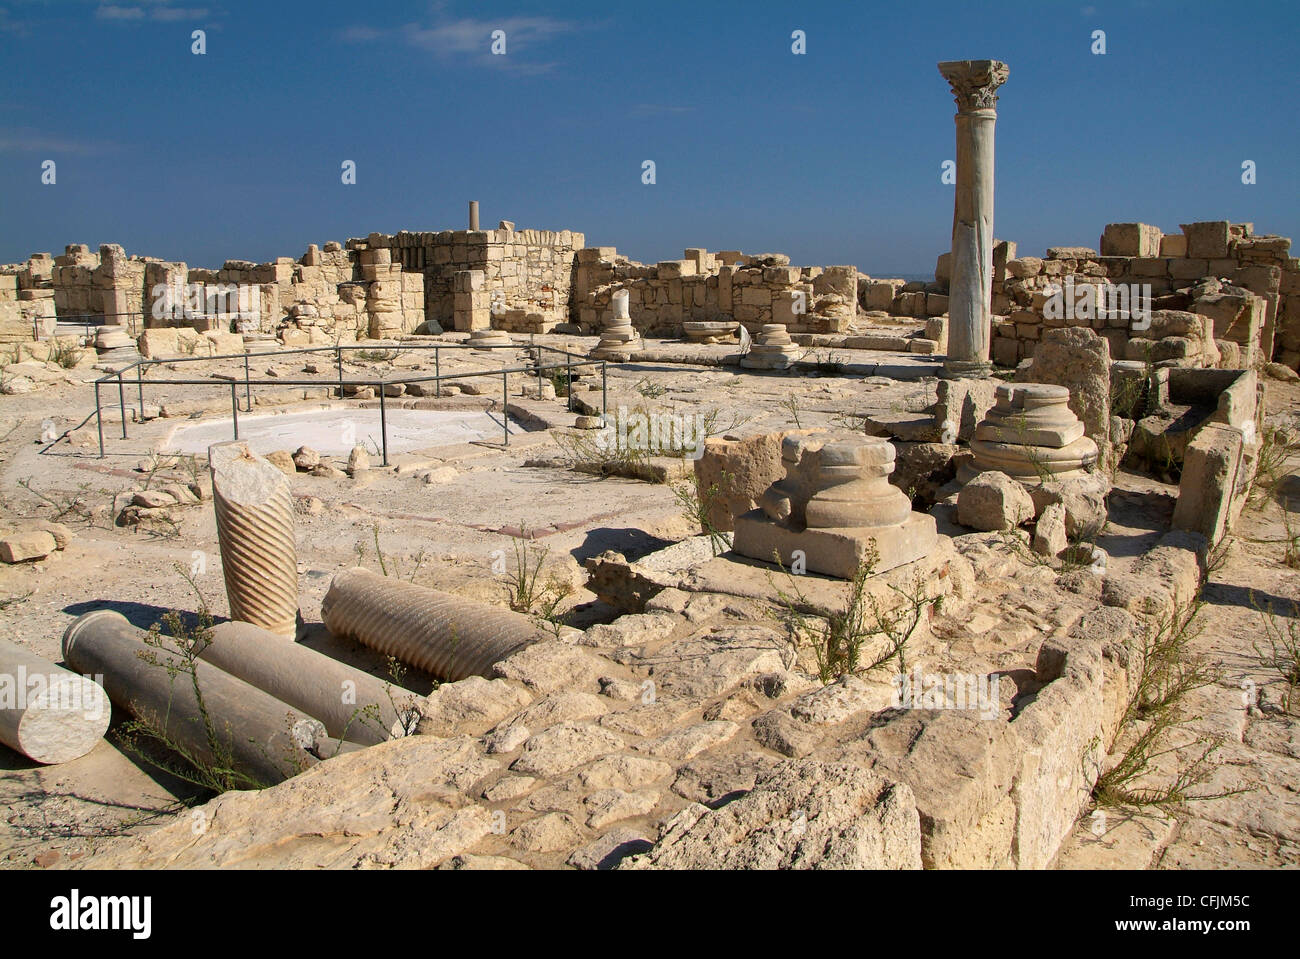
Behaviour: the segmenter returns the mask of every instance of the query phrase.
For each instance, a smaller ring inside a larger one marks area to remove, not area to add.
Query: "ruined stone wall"
[[[37,326],[51,330],[55,315],[53,291],[49,289],[31,289],[22,287],[19,269],[14,264],[0,270],[0,343],[19,343],[32,340]]]
[[[132,330],[179,327],[227,330],[280,336],[287,345],[323,344],[339,339],[392,337],[425,329],[426,319],[450,329],[454,304],[454,275],[465,270],[482,270],[494,314],[529,317],[536,332],[546,332],[568,317],[575,255],[585,242],[582,234],[571,231],[519,230],[505,223],[496,231],[372,234],[366,238],[311,246],[301,258],[280,257],[266,264],[230,259],[219,269],[190,268],[184,263],[126,255],[120,246],[106,245],[95,255],[84,245],[72,245],[57,259],[42,253],[5,269],[20,300],[48,299],[61,316],[100,315],[113,324],[112,314],[129,314]],[[218,290],[238,287],[255,288],[257,309],[251,319],[196,315]],[[21,337],[17,308],[5,308],[6,335]],[[160,286],[185,291],[165,301]]]
[[[766,323],[784,323],[791,332],[844,332],[856,311],[858,273],[854,266],[806,267],[790,266],[789,257],[782,254],[745,255],[736,251],[710,253],[700,248],[686,249],[684,259],[646,265],[619,255],[613,246],[583,249],[578,253],[572,319],[585,332],[593,331],[612,315],[611,295],[624,288],[629,292],[629,311],[635,328],[645,336],[681,336],[684,321],[738,321],[755,334]]]
[[[1112,358],[1177,362],[1183,365],[1240,367],[1275,357],[1293,367],[1300,365],[1300,261],[1289,257],[1289,238],[1253,235],[1253,225],[1218,221],[1183,225],[1181,234],[1164,234],[1156,227],[1139,223],[1107,225],[1100,251],[1081,247],[1053,247],[1042,257],[1015,257],[1014,243],[1000,266],[995,256],[992,309],[994,314],[993,360],[1010,367],[1031,355],[1045,328],[1065,326],[1090,326],[1110,341]],[[1048,309],[1051,286],[1064,286],[1068,280],[1079,297],[1084,285],[1148,285],[1156,315],[1152,330],[1136,329],[1128,316],[1050,317]],[[1205,326],[1187,314],[1208,318]]]
[[[566,230],[517,230],[505,222],[498,230],[422,232],[402,232],[392,235],[372,233],[365,240],[353,239],[347,245],[349,250],[388,250],[392,263],[400,267],[403,273],[422,277],[424,317],[445,329],[452,329],[455,306],[455,273],[467,271],[483,271],[484,285],[494,315],[514,311],[541,314],[549,328],[563,321],[570,315],[570,299],[576,252],[586,243],[582,233]]]
[[[49,283],[54,292],[54,300],[57,313],[62,316],[103,312],[103,300],[94,284],[94,272],[100,267],[100,256],[91,252],[84,243],[66,246],[64,254],[54,258],[49,269]],[[30,274],[32,281],[37,281],[34,269]]]

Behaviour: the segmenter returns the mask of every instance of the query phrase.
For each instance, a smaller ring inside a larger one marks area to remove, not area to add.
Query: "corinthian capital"
[[[985,109],[995,109],[997,101],[996,90],[1008,79],[1009,69],[1004,62],[993,60],[941,61],[938,66],[941,73],[951,86],[959,112],[966,112]]]

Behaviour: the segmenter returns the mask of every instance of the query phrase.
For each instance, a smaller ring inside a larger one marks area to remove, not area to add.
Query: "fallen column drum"
[[[351,639],[417,667],[447,682],[474,676],[492,677],[492,666],[525,646],[547,638],[545,630],[526,615],[471,601],[444,592],[384,577],[358,567],[337,573],[322,604],[322,620],[333,635]]]
[[[85,614],[69,626],[63,637],[64,660],[82,673],[103,675],[103,685],[110,699],[199,762],[214,763],[224,758],[215,755],[208,735],[214,736],[236,770],[266,786],[283,781],[318,761],[312,750],[326,747],[327,734],[321,722],[207,662],[195,661],[194,670],[208,719],[205,724],[189,671],[173,673],[168,668],[188,670],[181,655],[144,643],[145,633],[114,611],[102,610]]]
[[[91,679],[62,668],[5,640],[0,640],[0,741],[30,759],[43,764],[64,763],[83,756],[96,746],[107,731],[111,717],[110,701],[104,690]]]
[[[412,714],[421,696],[313,650],[247,623],[229,622],[212,627],[212,641],[200,654],[201,659],[321,721],[330,736],[368,745],[405,735],[405,729],[413,729]]]

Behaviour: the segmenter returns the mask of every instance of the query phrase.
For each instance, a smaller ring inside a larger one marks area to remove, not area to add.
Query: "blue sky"
[[[463,228],[468,199],[479,199],[486,227],[505,217],[524,227],[582,230],[590,245],[611,245],[645,262],[680,257],[684,247],[788,252],[798,264],[853,264],[874,275],[930,272],[951,227],[952,187],[940,183],[941,164],[954,156],[953,99],[935,64],[944,59],[998,58],[1011,66],[998,108],[996,234],[1035,254],[1049,245],[1096,245],[1105,222],[1140,220],[1171,230],[1197,219],[1252,220],[1259,232],[1300,234],[1300,130],[1295,102],[1300,43],[1292,2],[849,2],[479,3],[185,0],[0,0],[0,263],[78,243],[119,242],[130,251],[214,268],[227,258],[263,260],[369,232]],[[206,29],[207,54],[191,54],[191,30]],[[495,29],[506,30],[505,56],[488,52]],[[56,184],[41,185],[41,163],[56,161]],[[340,183],[344,160],[356,161],[357,184]],[[806,31],[807,54],[790,52],[795,29]],[[656,184],[640,182],[644,160],[656,163]],[[1240,182],[1245,160],[1256,163],[1256,184]],[[1106,54],[1090,52],[1097,29],[1106,33]]]

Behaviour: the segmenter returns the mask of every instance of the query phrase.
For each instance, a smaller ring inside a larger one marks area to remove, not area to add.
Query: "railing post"
[[[246,412],[251,412],[251,390],[250,383],[249,356],[246,348],[244,356],[245,376]]]
[[[567,411],[573,413],[572,384],[572,355],[566,352],[566,389]]]
[[[502,371],[503,396],[502,409],[504,438],[503,445],[508,446],[509,442],[508,421],[508,372]]]
[[[342,355],[341,344],[336,342],[336,354],[338,382],[338,394],[340,399],[343,399],[344,390],[343,386]]]
[[[102,415],[100,392],[101,383],[97,380],[95,384],[96,406],[96,413],[99,447],[99,458],[103,459],[105,456]]]
[[[384,383],[379,383],[379,392],[381,420],[382,464],[386,468],[388,465],[388,446],[386,420],[386,392]]]
[[[234,440],[239,440],[239,435],[237,392],[237,383],[231,382],[232,413]]]
[[[138,398],[140,413],[140,420],[143,424],[144,418],[143,383],[143,378],[142,374],[143,362],[136,363],[137,375]]]
[[[607,377],[607,361],[602,360],[601,364],[602,382],[602,416],[606,418],[608,414]]]
[[[119,399],[122,422],[122,430],[123,440],[128,438],[125,412],[124,383],[122,377],[122,372],[119,368],[117,375],[119,390]]]
[[[439,346],[434,345],[435,355],[435,395],[437,399],[441,397],[440,350]]]

